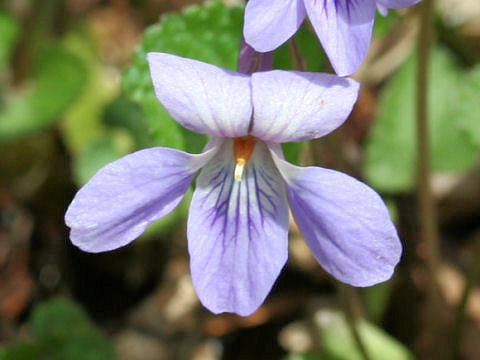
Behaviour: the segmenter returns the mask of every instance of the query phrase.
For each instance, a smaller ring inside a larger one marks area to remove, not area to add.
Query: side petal
[[[163,53],[149,53],[147,57],[149,62],[151,75],[157,97],[171,115],[183,126],[195,132],[223,137],[239,137],[247,135],[252,112],[250,82],[250,76],[230,71],[203,62]]]
[[[348,117],[357,99],[360,85],[354,80],[329,74],[274,70],[275,71],[261,72],[252,74],[252,97],[254,112],[252,135],[266,141],[278,143],[304,141],[323,136],[340,126]]]
[[[93,252],[108,251],[126,245],[142,234],[148,225],[171,212],[180,202],[199,168],[213,156],[218,148],[213,148],[201,155],[192,155],[177,150],[165,148],[151,148],[133,153],[111,163],[99,170],[86,185],[79,190],[66,212],[65,219],[66,224],[71,228],[70,237],[72,243],[84,251]]]
[[[203,305],[214,313],[232,312],[245,316],[251,314],[260,306],[271,289],[288,256],[288,214],[285,185],[273,162],[265,144],[259,141],[255,146],[254,153],[245,167],[242,181],[235,181],[234,176],[233,141],[227,139],[218,153],[201,171],[193,197],[189,214],[187,235],[193,284]]]
[[[388,280],[400,258],[402,247],[386,206],[378,194],[365,184],[349,176],[336,171],[315,167],[299,168],[276,157],[276,163],[287,182],[289,203],[296,222],[315,257],[322,267],[333,276],[339,280],[354,286],[368,286]]]
[[[333,67],[338,75],[342,76],[349,75],[355,72],[361,64],[367,53],[371,39],[376,7],[375,0],[304,0],[308,16]]]
[[[266,52],[274,50],[290,38],[298,29],[304,20],[306,12],[303,0],[282,0],[278,1],[266,0],[249,0],[245,8],[244,31],[244,35],[246,42],[259,52]]]
[[[408,7],[414,5],[422,0],[376,0],[377,6],[381,6],[386,9],[391,8],[398,9]]]

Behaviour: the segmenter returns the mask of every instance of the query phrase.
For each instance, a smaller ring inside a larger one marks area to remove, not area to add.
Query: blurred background
[[[200,305],[190,280],[185,232],[189,195],[173,213],[150,227],[141,238],[125,248],[102,254],[83,253],[70,244],[63,216],[74,194],[101,166],[139,148],[167,146],[198,153],[207,140],[182,128],[171,119],[154,95],[144,54],[150,51],[168,52],[209,62],[230,69],[236,68],[243,18],[242,1],[140,0],[0,0],[0,359],[111,360],[214,359],[373,360],[435,359],[432,343],[447,359],[480,359],[480,75],[480,2],[476,0],[436,0],[429,79],[429,99],[432,187],[437,211],[440,245],[440,264],[433,275],[440,291],[440,301],[433,309],[427,292],[433,276],[425,268],[427,252],[418,234],[423,214],[418,211],[415,192],[416,166],[416,47],[421,18],[417,7],[391,12],[386,18],[377,14],[374,37],[368,58],[355,76],[363,85],[359,100],[348,122],[329,136],[308,144],[286,144],[284,149],[289,160],[304,165],[315,163],[344,171],[371,184],[385,198],[401,235],[405,251],[392,281],[370,288],[355,289],[336,283],[314,260],[292,220],[290,235],[290,259],[264,305],[254,314],[245,318],[230,314],[215,316]],[[275,68],[332,72],[311,26],[306,22],[294,39],[275,52]]]

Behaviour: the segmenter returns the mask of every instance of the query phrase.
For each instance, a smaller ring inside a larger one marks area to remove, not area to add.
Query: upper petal
[[[304,141],[323,136],[340,126],[346,119],[350,113],[356,101],[360,85],[354,80],[329,74],[274,70],[252,74],[252,98],[254,109],[253,127],[251,131],[252,135],[266,141],[277,142]]]
[[[232,312],[245,316],[254,312],[263,302],[287,259],[288,215],[285,185],[273,162],[265,144],[261,142],[256,143],[253,154],[245,168],[242,181],[234,180],[233,140],[226,140],[218,153],[201,171],[190,207],[187,232],[193,282],[199,297],[204,306],[214,313]]]
[[[310,20],[327,54],[331,63],[337,74],[342,76],[352,74],[357,70],[367,53],[370,44],[374,20],[376,5],[375,0],[304,0],[306,9]]]
[[[163,53],[149,53],[147,56],[153,83],[157,97],[173,117],[183,126],[198,133],[214,135],[224,137],[238,137],[247,135],[252,112],[250,84],[250,76],[230,71],[203,62]]]
[[[70,236],[72,243],[85,251],[94,252],[108,251],[126,245],[140,235],[150,223],[166,215],[176,207],[183,197],[196,171],[216,152],[217,148],[213,148],[207,152],[199,155],[192,155],[177,150],[165,148],[151,148],[133,153],[109,164],[98,171],[87,184],[78,191],[67,211],[65,217],[65,222],[71,229]]]
[[[276,163],[287,182],[289,202],[295,219],[304,237],[317,260],[324,269],[339,280],[354,286],[369,286],[389,279],[401,256],[401,244],[387,208],[378,194],[365,184],[349,176],[336,171],[315,167],[299,168],[276,157]]]
[[[290,38],[298,29],[304,20],[306,11],[303,0],[249,0],[245,9],[244,32],[245,41],[259,52],[265,52],[274,50]]]

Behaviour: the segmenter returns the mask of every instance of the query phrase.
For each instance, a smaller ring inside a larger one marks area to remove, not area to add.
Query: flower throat
[[[253,152],[256,141],[255,137],[249,135],[245,137],[239,138],[234,138],[234,156],[236,164],[234,172],[234,177],[236,181],[241,181],[243,176],[244,168],[251,156]]]

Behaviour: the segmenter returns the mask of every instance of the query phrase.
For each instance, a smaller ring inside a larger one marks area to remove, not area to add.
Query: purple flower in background
[[[276,71],[259,72],[248,75],[229,71],[204,63],[167,54],[150,53],[148,57],[156,95],[172,116],[183,126],[198,133],[212,135],[203,153],[195,155],[168,148],[150,148],[133,153],[104,167],[77,193],[66,214],[72,242],[83,250],[91,252],[107,251],[126,245],[140,235],[150,223],[166,215],[178,205],[195,175],[200,170],[188,217],[187,233],[193,282],[202,304],[214,313],[231,312],[248,316],[261,305],[286,262],[288,255],[288,204],[305,239],[321,266],[339,280],[355,286],[368,286],[389,279],[401,253],[401,245],[384,203],[371,188],[349,176],[336,171],[314,167],[297,167],[285,161],[279,143],[291,141],[304,141],[323,136],[341,125],[350,113],[358,94],[359,84],[353,80],[328,74]]]
[[[307,14],[336,73],[342,76],[351,74],[355,72],[367,54],[371,38],[376,8],[385,16],[389,8],[400,8],[407,7],[416,3],[421,0],[249,0],[245,10],[244,36],[247,43],[253,47],[256,51],[263,52],[274,50],[295,34]]]

